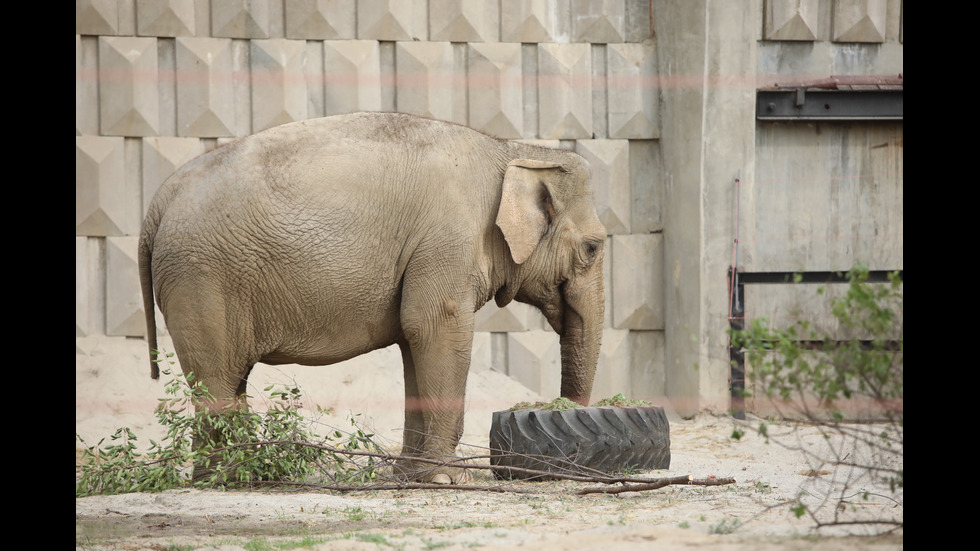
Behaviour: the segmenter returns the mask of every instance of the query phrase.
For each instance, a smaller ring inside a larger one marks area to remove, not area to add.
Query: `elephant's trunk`
[[[575,289],[565,289],[567,305],[564,312],[563,329],[560,339],[562,371],[561,386],[561,396],[572,400],[586,407],[590,401],[594,376],[598,360],[604,320],[604,295],[601,262],[592,270],[599,275]]]

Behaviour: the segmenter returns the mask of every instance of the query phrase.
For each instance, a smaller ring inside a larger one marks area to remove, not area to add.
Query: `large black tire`
[[[491,465],[496,478],[525,479],[545,479],[554,477],[511,469],[515,467],[551,473],[585,474],[593,473],[620,474],[629,471],[669,468],[670,460],[669,439],[669,425],[662,407],[592,407],[558,411],[540,410],[494,411],[490,435]]]

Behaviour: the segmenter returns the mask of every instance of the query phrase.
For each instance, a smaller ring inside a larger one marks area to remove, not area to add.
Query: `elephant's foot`
[[[426,483],[451,485],[467,484],[472,481],[472,476],[468,469],[406,459],[401,459],[394,464],[394,473],[396,477],[402,480]],[[455,456],[449,456],[442,460],[447,463],[457,462],[459,458]]]

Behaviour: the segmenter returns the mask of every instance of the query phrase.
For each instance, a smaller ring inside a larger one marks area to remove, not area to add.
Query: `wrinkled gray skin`
[[[403,354],[406,397],[403,455],[451,460],[461,435],[465,387],[471,352],[475,312],[492,297],[500,307],[514,300],[537,306],[560,337],[562,362],[561,395],[586,405],[590,397],[602,330],[604,299],[602,264],[605,232],[593,205],[587,162],[577,154],[500,140],[462,126],[400,114],[364,113],[309,120],[276,127],[221,147],[186,164],[164,183],[149,207],[139,242],[139,262],[151,356],[156,348],[153,294],[166,320],[183,372],[193,372],[218,401],[211,410],[228,406],[245,409],[246,380],[255,363],[328,365],[397,343]],[[408,479],[458,484],[468,477],[461,469],[405,460],[396,467]]]

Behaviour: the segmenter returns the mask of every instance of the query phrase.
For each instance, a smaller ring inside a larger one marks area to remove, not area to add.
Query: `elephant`
[[[456,485],[470,479],[463,468],[451,465],[462,433],[464,395],[471,356],[475,312],[492,297],[500,308],[514,300],[537,307],[560,338],[561,395],[584,405],[590,398],[604,321],[603,257],[606,231],[596,213],[588,161],[573,152],[500,139],[462,125],[399,113],[352,113],[283,124],[230,142],[189,161],[163,182],[149,205],[139,238],[138,260],[153,378],[158,378],[155,304],[160,308],[182,370],[207,386],[215,402],[198,408],[213,415],[227,407],[246,410],[246,381],[255,363],[324,366],[397,344],[403,360],[405,403],[402,452],[394,472],[407,480]]]

